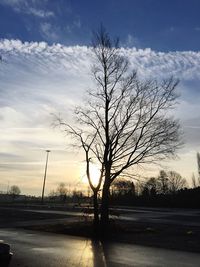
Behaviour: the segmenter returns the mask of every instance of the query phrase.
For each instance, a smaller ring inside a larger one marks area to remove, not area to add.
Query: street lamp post
[[[50,150],[46,150],[47,153],[46,162],[45,168],[44,179],[43,183],[42,196],[41,202],[43,203],[44,201],[44,192],[45,188],[46,176],[47,172],[48,160],[49,152],[52,152]]]

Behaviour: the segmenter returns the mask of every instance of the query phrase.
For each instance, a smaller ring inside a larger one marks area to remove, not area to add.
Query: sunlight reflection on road
[[[150,247],[146,247],[122,243],[108,242],[102,242],[83,238],[64,235],[29,231],[18,229],[0,229],[0,238],[7,242],[11,245],[11,250],[14,254],[11,263],[10,267],[43,267],[45,266],[52,267],[112,267],[121,266],[126,267],[130,266],[139,267],[166,267],[170,266],[183,267],[199,267],[200,257],[199,253],[193,253]]]

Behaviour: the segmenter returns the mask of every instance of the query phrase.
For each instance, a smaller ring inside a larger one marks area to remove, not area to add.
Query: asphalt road
[[[200,266],[200,254],[171,250],[118,243],[96,243],[88,239],[62,235],[32,231],[28,231],[17,229],[2,229],[6,227],[13,227],[31,225],[38,225],[42,224],[78,220],[82,214],[79,210],[73,212],[64,210],[57,210],[32,208],[6,208],[0,207],[0,228],[0,239],[3,239],[10,244],[14,255],[12,262],[11,267],[39,267],[46,266],[50,267],[69,266],[92,266],[96,267],[123,266],[142,266],[146,267],[150,266],[154,267],[159,266],[165,267],[178,266],[182,267],[189,266]],[[120,215],[118,219],[132,221],[145,222],[157,222],[166,224],[189,225],[200,226],[200,210],[166,209],[153,209],[149,208],[123,209],[118,208],[117,211]]]
[[[190,226],[195,226],[200,227],[200,210],[182,209],[167,209],[145,208],[133,208],[129,209],[119,208],[114,208],[114,212],[120,216],[115,216],[115,219],[127,221],[149,222],[153,223],[166,224],[170,225],[170,224]],[[25,225],[23,226],[29,225],[51,223],[68,220],[68,221],[73,219],[78,220],[83,214],[82,210],[76,209],[72,211],[66,210],[40,209],[36,207],[32,208],[10,208],[0,207],[0,214],[4,215],[0,217],[0,227],[5,227],[3,226],[12,227],[18,226]]]
[[[35,231],[28,231],[16,229],[5,229],[0,231],[0,239],[3,239],[11,245],[11,248],[14,254],[10,267],[72,267],[106,267],[121,266],[125,267],[129,266],[140,267],[200,267],[200,254],[170,250],[154,248],[117,243],[96,243],[88,239],[56,234],[43,233]]]
[[[135,221],[148,222],[166,224],[173,224],[189,226],[199,226],[200,228],[200,210],[196,209],[178,209],[162,208],[164,209],[158,208],[136,208],[138,209],[131,208],[133,209],[116,208],[115,210],[119,211],[120,216],[119,217],[120,220]]]

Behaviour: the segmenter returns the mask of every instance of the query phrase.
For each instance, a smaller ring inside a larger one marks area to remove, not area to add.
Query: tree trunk
[[[93,200],[94,216],[94,222],[93,220],[94,226],[94,233],[96,234],[98,233],[99,223],[99,215],[98,200],[98,191],[94,191],[93,194],[94,192],[93,196]]]
[[[103,188],[102,197],[101,214],[101,226],[102,230],[106,232],[109,222],[109,183],[105,183]]]

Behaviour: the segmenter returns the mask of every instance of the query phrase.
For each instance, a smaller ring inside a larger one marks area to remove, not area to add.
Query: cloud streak
[[[145,49],[138,49],[134,48],[121,48],[120,52],[130,60],[132,67],[136,68],[141,75],[148,75],[148,76],[157,75],[165,77],[172,74],[184,80],[193,79],[200,79],[200,72],[199,74],[200,67],[200,52],[187,51],[183,52],[170,52],[166,53],[162,52],[155,52],[149,48]],[[69,59],[74,64],[75,61],[80,63],[81,59],[83,64],[85,60],[90,63],[92,59],[92,53],[90,48],[82,46],[66,46],[58,44],[53,45],[49,46],[44,42],[33,42],[29,43],[27,42],[23,43],[19,40],[9,40],[5,39],[0,42],[0,49],[4,55],[9,54],[12,58],[20,56],[23,57],[23,56],[30,60],[34,57],[37,64],[39,60],[45,62],[51,54],[53,56],[49,63],[55,63],[58,58],[60,64],[61,62],[61,67],[66,67],[68,62],[64,61]],[[52,64],[47,66],[52,68]]]
[[[47,1],[33,0],[1,0],[0,3],[1,5],[8,6],[18,13],[23,13],[23,14],[35,16],[39,18],[46,18],[53,17],[55,16],[54,12],[47,10],[46,10],[44,5],[43,4]]]

